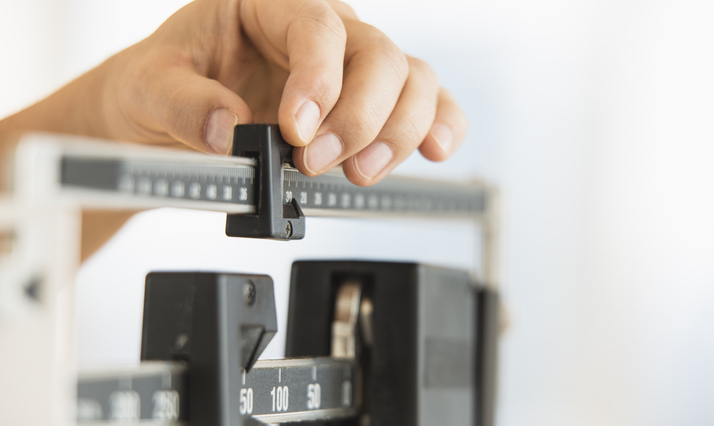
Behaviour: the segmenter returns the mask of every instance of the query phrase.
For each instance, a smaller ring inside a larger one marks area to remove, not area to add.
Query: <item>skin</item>
[[[348,5],[334,0],[197,0],[180,9],[147,38],[112,57],[43,100],[0,122],[0,156],[6,157],[11,133],[39,130],[194,149],[205,153],[230,154],[232,128],[236,123],[277,122],[286,141],[296,147],[293,160],[300,171],[309,176],[319,175],[342,163],[345,176],[355,184],[365,186],[378,182],[417,148],[425,158],[440,162],[452,154],[466,135],[466,118],[451,96],[439,86],[435,73],[424,61],[407,56],[379,30],[360,21]],[[124,222],[112,214],[105,226],[94,217],[87,246],[97,247]]]

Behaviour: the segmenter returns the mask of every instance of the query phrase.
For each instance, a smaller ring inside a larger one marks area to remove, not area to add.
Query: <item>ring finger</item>
[[[409,76],[396,106],[386,123],[373,142],[361,151],[343,163],[344,174],[354,183],[362,186],[374,184],[380,180],[405,159],[420,145],[427,135],[436,115],[437,103],[437,96],[439,89],[437,78],[430,66],[421,60],[413,58],[408,58],[410,70]]]
[[[409,68],[406,57],[385,35],[369,25],[353,20],[345,20],[345,26],[348,35],[345,60],[346,64],[342,91],[336,104],[319,129],[315,138],[309,145],[295,149],[293,156],[296,166],[306,175],[316,175],[326,171],[362,150],[375,139],[386,122],[396,105],[408,76]]]

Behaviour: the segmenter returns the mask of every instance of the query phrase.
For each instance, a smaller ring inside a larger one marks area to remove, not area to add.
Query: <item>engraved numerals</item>
[[[321,387],[319,383],[309,384],[307,388],[307,409],[319,409],[321,402]]]
[[[254,392],[252,388],[242,388],[240,394],[240,414],[245,415],[250,415],[253,413],[254,397]]]
[[[271,392],[272,400],[272,411],[275,412],[287,411],[289,407],[289,390],[287,386],[278,386],[272,388]]]

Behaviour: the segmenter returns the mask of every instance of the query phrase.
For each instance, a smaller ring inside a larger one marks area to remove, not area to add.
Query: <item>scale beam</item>
[[[355,404],[355,361],[326,358],[296,358],[290,359],[258,361],[249,372],[243,371],[238,404],[240,413],[266,423],[279,423],[312,420],[332,420],[353,417],[358,413]],[[189,421],[189,390],[188,386],[189,366],[180,362],[145,362],[134,368],[85,372],[80,375],[77,388],[77,422],[84,426],[110,424],[118,422],[165,426],[185,424]]]
[[[256,215],[266,204],[265,196],[261,201],[260,188],[270,179],[276,198],[279,193],[281,207],[296,203],[305,216],[363,216],[460,218],[479,219],[485,214],[487,193],[484,185],[477,182],[466,184],[416,178],[389,176],[371,187],[360,187],[349,182],[338,169],[316,177],[306,177],[291,165],[291,152],[274,125],[236,126],[234,157],[213,156],[199,153],[86,141],[81,138],[39,134],[26,136],[18,152],[18,167],[36,169],[34,176],[42,177],[50,182],[38,182],[29,192],[44,199],[54,198],[89,208],[133,208],[178,207],[218,211],[239,215]],[[270,166],[260,165],[262,152],[248,151],[240,145],[249,142],[262,146],[255,134],[272,134],[271,143],[284,154]],[[37,185],[43,186],[38,192]]]

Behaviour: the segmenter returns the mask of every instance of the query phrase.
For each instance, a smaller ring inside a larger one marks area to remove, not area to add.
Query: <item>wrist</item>
[[[92,125],[97,137],[116,140],[128,140],[124,127],[120,123],[127,120],[127,114],[125,108],[126,99],[131,96],[126,92],[131,92],[133,83],[127,74],[128,60],[131,56],[126,53],[129,48],[112,56],[91,72],[97,73],[94,77],[98,95],[94,102],[96,105],[95,114],[90,114],[87,118],[94,121]]]

